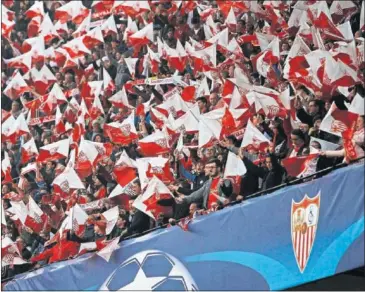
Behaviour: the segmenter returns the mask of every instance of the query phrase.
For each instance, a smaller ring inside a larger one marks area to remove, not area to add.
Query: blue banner
[[[278,290],[284,289],[353,269],[364,265],[364,179],[363,164],[337,170],[319,179],[302,184],[284,188],[268,195],[252,199],[209,215],[199,217],[189,224],[189,231],[185,232],[178,227],[159,230],[138,238],[122,242],[120,248],[114,251],[109,262],[94,254],[87,254],[77,259],[53,264],[33,272],[18,276],[5,286],[5,290],[134,290]]]

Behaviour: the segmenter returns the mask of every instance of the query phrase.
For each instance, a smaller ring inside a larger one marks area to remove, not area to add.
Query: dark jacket
[[[127,232],[123,234],[123,238],[134,234],[138,234],[143,232],[149,229],[150,227],[150,217],[146,214],[143,212],[139,210],[137,210],[133,216],[131,222],[130,226],[127,228]]]
[[[262,186],[261,190],[265,190],[280,185],[282,182],[283,176],[285,172],[285,170],[279,163],[275,155],[271,154],[270,155],[272,165],[272,169],[270,171],[269,169],[265,167],[261,167],[256,165],[247,158],[245,157],[244,156],[243,161],[247,169],[247,172],[252,174],[257,177],[259,177],[263,179]]]
[[[188,204],[185,202],[178,204],[176,203],[174,198],[169,198],[171,199],[163,199],[158,201],[158,204],[161,206],[172,206],[173,211],[173,215],[172,218],[176,220],[178,220],[185,217],[189,215],[189,204]]]
[[[303,108],[301,108],[296,111],[296,113],[298,118],[301,122],[309,125],[309,127],[313,127],[314,124],[313,121],[314,116],[309,115]]]

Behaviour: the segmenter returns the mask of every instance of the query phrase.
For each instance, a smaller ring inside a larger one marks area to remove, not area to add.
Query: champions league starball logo
[[[147,250],[136,254],[124,261],[107,279],[100,287],[98,291],[131,291],[135,290],[156,291],[198,291],[196,284],[188,271],[180,261],[171,255],[161,251],[155,250]]]

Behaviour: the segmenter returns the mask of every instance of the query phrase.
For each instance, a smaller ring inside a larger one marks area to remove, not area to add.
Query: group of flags
[[[6,38],[13,49],[14,57],[3,61],[8,69],[13,68],[14,72],[2,93],[12,100],[20,100],[25,110],[16,117],[2,110],[2,142],[16,143],[19,139],[26,140],[20,147],[22,168],[18,187],[22,189],[26,174],[31,171],[39,173],[40,163],[68,159],[68,165],[61,169],[53,182],[53,196],[71,203],[67,216],[52,242],[62,239],[64,230],[72,230],[81,236],[88,221],[85,203],[77,195],[78,190],[85,189],[84,179],[92,174],[97,164],[112,155],[113,145],[124,146],[135,144],[143,157],[133,160],[123,151],[112,172],[117,185],[108,197],[128,196],[136,179],[140,180],[143,192],[132,205],[156,220],[165,209],[156,203],[160,199],[175,197],[166,186],[176,180],[167,157],[175,149],[189,157],[191,148],[207,148],[232,135],[239,135],[242,140],[241,146],[263,152],[272,142],[250,121],[253,114],[260,113],[270,120],[276,117],[288,121],[293,129],[299,124],[293,103],[295,97],[288,88],[282,89],[285,80],[295,90],[302,84],[320,99],[328,101],[336,90],[343,92],[361,82],[364,65],[364,38],[354,38],[349,20],[359,9],[352,1],[333,1],[329,8],[325,1],[266,1],[261,5],[256,1],[217,1],[218,6],[214,8],[199,1],[170,1],[169,15],[187,15],[190,20],[197,9],[206,40],[199,42],[190,37],[184,45],[177,39],[175,49],[160,38],[154,36],[153,20],[143,17],[146,12],[155,12],[157,4],[164,4],[165,0],[135,1],[93,1],[91,9],[85,7],[81,1],[36,1],[24,14],[30,20],[27,31],[28,38],[20,45],[13,42],[9,37],[15,26],[15,13],[12,9],[13,1],[3,1],[2,6],[2,37]],[[145,46],[147,52],[139,61],[143,73],[157,75],[162,58],[166,60],[170,69],[175,72],[170,78],[149,78],[129,81],[118,91],[106,68],[101,68],[103,79],[94,81],[83,80],[76,89],[68,90],[62,89],[53,73],[45,63],[59,67],[62,73],[72,69],[77,76],[88,76],[96,72],[92,63],[84,69],[85,59],[93,48],[104,43],[107,36],[119,34],[119,26],[115,21],[115,17],[124,17],[128,22],[122,38],[134,51],[134,57],[123,58],[131,76],[135,77],[138,52]],[[334,103],[321,124],[321,130],[346,138],[344,146],[353,160],[356,156],[351,140],[358,115],[363,115],[363,97],[356,95],[347,111],[338,109]],[[31,197],[25,205],[20,194],[6,194],[11,202],[10,219],[38,233],[47,225],[47,216]],[[111,141],[104,143],[86,140],[84,136],[90,124],[106,114],[103,104],[105,96],[114,107],[127,110],[129,116],[123,120],[103,124],[104,135]],[[134,93],[134,87],[142,84],[151,84],[163,95],[163,102],[156,105],[153,93],[149,100],[135,106],[129,103],[128,95]],[[251,58],[254,70],[267,79],[270,86],[255,85],[243,62],[244,56],[241,45],[250,43],[262,51]],[[260,33],[236,35],[238,16],[250,11],[265,24]],[[37,123],[54,125],[54,142],[38,148],[29,127]],[[200,112],[196,98],[209,96],[217,85],[222,88],[222,105],[208,112]],[[299,177],[305,170],[308,161],[317,157],[319,153],[312,153],[306,157],[295,157],[282,161],[290,175]],[[235,154],[229,153],[223,175],[228,178],[237,178],[247,173],[242,160]],[[7,238],[2,240],[3,252],[2,263],[19,264],[24,263],[14,242]],[[149,114],[154,132],[141,138],[136,126],[135,119]],[[12,183],[10,155],[4,150],[1,172],[4,183]],[[106,235],[111,232],[119,215],[116,208],[104,212]],[[114,250],[119,240],[112,240],[109,245],[83,244],[78,253],[95,248],[101,249],[100,254],[108,254],[103,248]],[[61,38],[70,31],[67,25],[71,22],[77,26],[72,39],[57,46],[50,45],[52,40]],[[185,82],[180,76],[188,66],[202,78]],[[184,134],[198,134],[197,145],[183,145]],[[295,38],[289,52],[281,51],[280,44],[290,37]],[[106,187],[101,187],[94,196],[98,202],[107,196]],[[219,27],[213,19],[213,14],[221,12],[225,20]],[[362,2],[359,30],[364,31],[364,2]],[[287,22],[280,11],[287,11],[293,3],[293,10]],[[48,9],[57,4],[53,20],[45,10],[45,4]],[[226,78],[220,73],[233,66],[233,75]],[[49,118],[37,119],[38,110],[43,111]],[[328,51],[325,46],[325,41],[332,41],[333,47]],[[217,52],[226,57],[222,63],[217,61]],[[34,100],[24,100],[23,93],[29,93]],[[169,92],[162,91],[161,84],[168,84]],[[286,57],[284,63],[280,64],[283,53]],[[123,208],[129,208],[127,199]],[[28,163],[34,157],[36,162]],[[4,217],[1,224],[7,224]]]

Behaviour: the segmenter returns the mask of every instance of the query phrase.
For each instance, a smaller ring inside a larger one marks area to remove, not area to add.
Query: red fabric
[[[218,196],[218,184],[220,180],[220,177],[217,177],[213,179],[211,185],[211,190],[208,199],[208,203],[207,208],[209,209],[211,208],[213,203],[217,203],[218,202],[218,198],[215,196]]]

